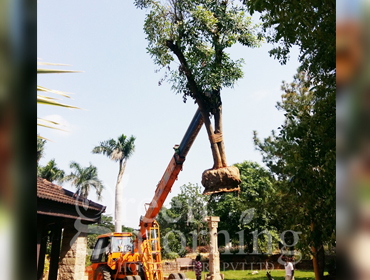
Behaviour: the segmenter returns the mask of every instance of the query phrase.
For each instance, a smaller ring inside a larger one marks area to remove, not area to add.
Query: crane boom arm
[[[175,152],[165,172],[157,186],[154,196],[148,208],[144,217],[140,221],[140,230],[141,234],[145,234],[145,224],[150,223],[155,219],[163,205],[179,173],[182,169],[183,162],[185,161],[186,156],[199,132],[203,124],[203,119],[200,110],[198,109],[195,114],[181,142],[179,146],[175,148]]]

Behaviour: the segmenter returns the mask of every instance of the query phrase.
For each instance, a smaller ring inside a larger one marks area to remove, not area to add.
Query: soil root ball
[[[213,169],[205,170],[202,175],[202,184],[205,188],[203,194],[208,195],[216,193],[220,193],[236,191],[240,191],[239,185],[241,182],[239,170],[236,166],[229,166],[217,169]]]

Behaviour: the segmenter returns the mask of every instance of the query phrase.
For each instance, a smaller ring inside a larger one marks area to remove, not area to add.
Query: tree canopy
[[[266,35],[267,41],[275,44],[274,48],[270,51],[270,55],[278,59],[282,64],[286,63],[289,57],[290,50],[293,45],[298,45],[300,49],[300,54],[299,59],[302,65],[302,70],[309,71],[313,78],[320,82],[330,83],[331,88],[335,87],[336,53],[336,2],[333,0],[327,0],[319,1],[315,0],[295,1],[289,1],[279,0],[275,1],[257,0],[252,1],[244,0],[244,3],[252,14],[256,11],[261,13],[262,25]]]
[[[38,165],[41,158],[43,157],[44,153],[46,140],[41,138],[37,137],[37,165]]]
[[[310,79],[306,73],[300,72],[295,76],[294,83],[283,83],[282,90],[286,93],[282,94],[282,101],[278,103],[276,107],[284,112],[286,118],[284,124],[279,127],[279,133],[273,132],[271,136],[261,141],[255,132],[254,139],[256,148],[262,152],[263,160],[274,174],[279,178],[280,184],[279,190],[288,206],[297,205],[291,209],[284,209],[288,216],[287,223],[294,230],[298,230],[302,232],[301,246],[311,250],[311,254],[316,258],[317,252],[323,249],[323,245],[335,245],[336,220],[335,215],[336,190],[335,185],[335,157],[336,153],[335,130],[335,108],[331,107],[334,102],[321,103],[318,107],[317,101]]]
[[[74,170],[71,174],[64,177],[63,181],[70,181],[72,186],[75,186],[76,190],[76,195],[81,196],[84,198],[87,198],[90,192],[91,187],[94,188],[98,197],[98,200],[101,200],[101,194],[104,187],[101,181],[98,176],[97,168],[91,164],[87,167],[83,167],[76,162],[71,162],[70,167]]]
[[[268,229],[276,238],[276,228],[272,225],[276,215],[268,205],[275,199],[276,190],[274,186],[275,180],[269,171],[254,162],[249,161],[245,161],[235,165],[239,168],[242,182],[240,186],[240,191],[239,195],[235,194],[223,194],[219,195],[215,194],[211,196],[208,206],[212,215],[220,217],[219,230],[225,230],[229,232],[231,241],[235,244],[244,245],[247,247],[246,253],[251,253],[253,242],[251,233],[257,229],[258,233]],[[238,242],[242,239],[237,232],[243,231],[243,236],[244,244]],[[225,240],[221,234],[219,241],[220,244],[225,245]]]
[[[51,182],[55,181],[60,182],[62,181],[65,175],[65,172],[57,167],[55,160],[56,159],[51,159],[47,164],[46,166],[42,167],[43,166],[38,166],[37,169],[37,176],[45,179]],[[44,140],[39,139],[42,141]]]
[[[135,2],[137,7],[150,9],[145,21],[144,30],[147,35],[148,45],[148,53],[153,57],[155,64],[161,67],[167,67],[169,80],[176,93],[183,94],[184,101],[189,97],[195,99],[199,106],[210,112],[217,107],[220,100],[219,90],[223,87],[232,87],[236,81],[243,76],[241,69],[243,59],[232,60],[225,50],[238,42],[246,46],[257,47],[262,39],[257,36],[255,24],[253,25],[244,8],[235,4],[231,1],[187,0],[180,1],[174,0],[162,3],[156,1],[136,0]],[[180,67],[175,67],[170,63],[176,60],[180,63]]]

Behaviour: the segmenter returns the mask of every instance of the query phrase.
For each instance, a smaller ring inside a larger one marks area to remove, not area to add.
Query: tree
[[[258,47],[262,37],[256,36],[256,26],[252,25],[251,18],[246,15],[244,8],[231,1],[187,0],[171,0],[165,3],[149,0],[135,0],[135,5],[140,8],[146,8],[150,9],[145,21],[144,30],[147,35],[149,54],[153,57],[155,64],[167,69],[165,77],[169,76],[168,80],[172,83],[173,90],[182,95],[185,102],[190,96],[199,106],[210,141],[214,164],[211,170],[206,170],[203,174],[202,184],[206,187],[205,194],[219,191],[235,191],[240,182],[239,173],[234,167],[227,168],[225,149],[223,139],[221,89],[225,87],[232,87],[238,79],[244,77],[241,68],[243,60],[232,60],[226,50],[237,42],[250,47]],[[180,63],[179,67],[174,67],[173,63],[176,59]],[[210,119],[214,115],[214,130]]]
[[[207,197],[201,194],[201,187],[197,184],[188,183],[187,185],[182,185],[180,188],[180,194],[172,198],[170,202],[170,208],[162,207],[156,219],[161,229],[161,243],[163,248],[162,253],[163,258],[167,258],[170,259],[185,255],[186,251],[181,242],[186,242],[185,246],[196,248],[196,246],[207,245],[206,241],[208,237],[206,233],[201,233],[202,230],[207,231],[207,224],[204,220],[205,216],[207,216]]]
[[[45,147],[46,140],[42,139],[38,137],[37,138],[37,165],[39,164],[39,160],[43,157],[44,151],[44,145]]]
[[[302,70],[310,72],[311,78],[326,84],[330,84],[331,88],[335,87],[336,53],[336,2],[333,0],[328,0],[318,1],[314,0],[296,1],[289,1],[279,0],[275,1],[255,0],[254,1],[242,0],[252,14],[256,11],[261,13],[260,19],[263,21],[263,28],[267,36],[267,41],[278,45],[270,51],[270,55],[278,59],[282,64],[286,63],[289,56],[290,48],[294,45],[300,46],[300,54],[299,59],[302,64]]]
[[[127,161],[132,155],[135,149],[135,145],[134,143],[136,138],[133,135],[129,138],[123,134],[119,136],[117,141],[110,139],[106,141],[100,143],[100,145],[93,148],[92,153],[105,155],[110,158],[110,159],[119,163],[119,173],[117,179],[115,197],[115,232],[122,232],[122,223],[121,219],[122,213],[122,195],[123,191],[122,178],[126,167]]]
[[[280,181],[280,191],[284,196],[284,200],[291,205],[297,205],[292,209],[286,209],[293,230],[298,230],[302,232],[301,245],[311,249],[312,253],[316,279],[323,279],[323,246],[330,243],[335,246],[335,232],[336,228],[335,209],[336,198],[335,193],[335,156],[336,152],[335,131],[335,108],[331,99],[325,105],[322,101],[318,107],[315,91],[312,88],[311,79],[303,72],[296,75],[293,84],[283,83],[282,90],[286,93],[282,94],[282,101],[277,103],[277,108],[285,112],[285,121],[277,135],[273,130],[273,135],[260,142],[255,131],[254,138],[256,149],[260,150],[263,156],[263,160]]]
[[[42,167],[38,167],[37,172],[38,177],[39,177],[43,178],[51,182],[55,181],[62,182],[65,175],[65,172],[57,167],[55,160],[56,159],[51,159],[47,164],[46,166]]]
[[[97,168],[91,164],[86,168],[82,167],[76,162],[71,162],[70,167],[75,171],[70,174],[64,177],[63,182],[70,181],[72,186],[76,186],[76,195],[81,197],[85,199],[88,197],[91,186],[95,189],[99,201],[102,197],[101,194],[104,187],[102,183],[98,177]]]
[[[208,206],[212,216],[220,216],[219,231],[227,231],[230,236],[230,241],[241,246],[244,245],[248,248],[246,254],[256,250],[253,246],[253,237],[250,232],[257,231],[259,233],[265,230],[269,231],[272,237],[276,237],[276,233],[279,228],[274,223],[276,216],[275,212],[268,206],[275,198],[276,192],[274,184],[275,180],[270,172],[255,162],[245,161],[236,165],[240,170],[242,182],[240,186],[240,191],[239,195],[233,194],[215,194],[211,195]],[[220,234],[219,243],[225,246],[227,241],[223,235]],[[263,241],[267,246],[267,235],[263,235],[258,238]],[[267,247],[263,245],[265,252],[267,252]]]

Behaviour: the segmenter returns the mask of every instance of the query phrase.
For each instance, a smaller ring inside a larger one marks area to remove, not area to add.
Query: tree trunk
[[[211,139],[213,139],[214,135],[213,129],[212,125],[208,116],[208,113],[203,111],[200,105],[199,107],[200,109],[203,117],[205,126],[210,140],[211,148],[213,157],[214,165],[212,169],[217,169],[223,167],[222,160],[222,156],[221,158],[219,147],[217,143],[213,143]]]
[[[123,190],[123,186],[122,179],[125,169],[127,163],[127,159],[125,159],[122,166],[122,161],[120,161],[120,167],[119,174],[117,180],[115,196],[115,232],[117,232],[121,233],[122,231],[122,206]]]
[[[220,105],[217,109],[215,115],[214,114],[215,120],[215,134],[221,133],[220,134],[224,133],[223,132],[222,125],[222,105]],[[223,140],[217,143],[222,163],[222,167],[227,167],[227,163],[226,159],[225,148],[223,138],[221,139]]]
[[[171,40],[167,40],[166,43],[167,47],[178,57],[187,79],[191,90],[202,114],[207,133],[210,139],[212,139],[214,135],[213,129],[210,121],[208,113],[204,106],[201,94],[199,91],[198,86],[189,68],[186,60],[180,48]],[[214,163],[213,169],[217,169],[222,167],[222,162],[219,150],[218,145],[210,140],[211,144],[211,147]]]
[[[312,245],[311,249],[313,256],[313,265],[315,276],[315,280],[322,280],[323,278],[323,271],[324,270],[320,269],[319,260],[319,256],[320,250],[324,250],[321,248],[317,249],[317,245],[313,244],[315,245]],[[315,231],[314,230],[314,224],[315,223],[311,222],[311,232]]]

